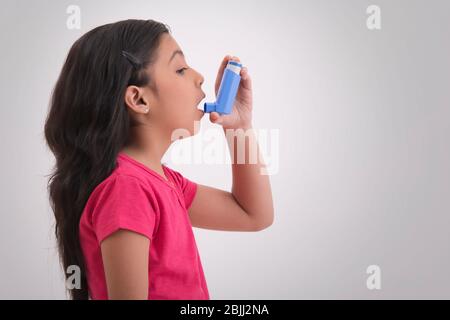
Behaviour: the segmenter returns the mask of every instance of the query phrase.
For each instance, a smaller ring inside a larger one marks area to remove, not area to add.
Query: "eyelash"
[[[185,70],[189,69],[186,67],[181,69],[180,69],[176,71],[178,73],[183,75],[184,74],[184,70]]]

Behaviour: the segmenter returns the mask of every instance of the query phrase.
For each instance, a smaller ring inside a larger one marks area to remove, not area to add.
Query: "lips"
[[[197,109],[199,117],[202,118],[205,112],[204,111],[203,105],[202,101],[205,99],[206,95],[204,93],[203,95],[199,101],[198,101],[196,109]]]
[[[199,100],[197,104],[197,107],[199,110],[198,106],[201,105],[203,100],[204,100],[206,96],[204,93],[203,95],[200,100]],[[201,106],[201,110],[203,110],[203,106]]]
[[[204,111],[200,109],[197,109],[199,118],[201,119],[204,115]]]

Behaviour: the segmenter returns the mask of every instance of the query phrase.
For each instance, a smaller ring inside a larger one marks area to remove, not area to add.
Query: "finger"
[[[240,74],[242,81],[242,87],[246,89],[251,89],[252,83],[252,81],[250,75],[249,75],[247,67],[243,67],[241,70]]]
[[[215,83],[215,88],[216,94],[217,94],[223,75],[225,68],[228,62],[231,58],[231,55],[226,55],[220,65],[219,68]]]

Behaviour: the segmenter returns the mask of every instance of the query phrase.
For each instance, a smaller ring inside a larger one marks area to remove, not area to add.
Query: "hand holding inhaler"
[[[246,67],[242,65],[238,57],[228,55],[224,57],[219,69],[214,86],[217,99],[215,103],[204,103],[204,113],[209,112],[209,118],[212,123],[219,124],[225,129],[229,129],[248,128],[252,127],[252,111],[253,107],[252,86],[252,80]],[[216,110],[211,110],[213,108]]]
[[[223,74],[217,97],[216,102],[204,102],[204,113],[213,112],[217,112],[220,114],[230,114],[232,110],[238,89],[241,78],[240,73],[242,66],[242,64],[236,61],[229,60]]]

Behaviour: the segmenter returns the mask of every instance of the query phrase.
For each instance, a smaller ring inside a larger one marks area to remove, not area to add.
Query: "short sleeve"
[[[185,177],[179,172],[175,170],[168,168],[175,180],[179,188],[182,192],[184,197],[185,204],[187,210],[190,207],[196,194],[197,189],[198,185],[197,183]]]
[[[157,213],[152,204],[151,198],[140,180],[136,177],[123,175],[119,175],[104,184],[96,201],[92,215],[92,225],[99,244],[107,237],[111,234],[120,229],[125,229],[136,232],[145,236],[152,240],[156,224],[157,218]]]

